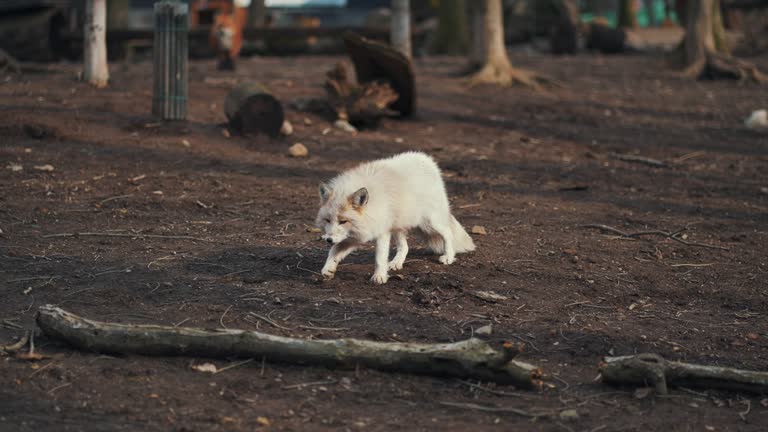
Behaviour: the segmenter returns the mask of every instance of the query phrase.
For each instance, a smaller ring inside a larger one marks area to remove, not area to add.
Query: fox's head
[[[364,208],[368,202],[368,192],[366,188],[361,188],[350,195],[346,196],[336,194],[328,185],[321,183],[319,189],[321,207],[316,220],[316,226],[322,230],[322,239],[331,244],[336,244],[346,240],[358,240],[360,236],[359,230]]]

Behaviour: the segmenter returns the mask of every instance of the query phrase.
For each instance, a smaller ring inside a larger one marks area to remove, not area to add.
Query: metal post
[[[159,1],[154,4],[155,22],[153,51],[154,57],[154,85],[152,113],[165,120],[182,120],[186,118],[187,110],[188,81],[187,76],[188,44],[188,4],[178,1]]]

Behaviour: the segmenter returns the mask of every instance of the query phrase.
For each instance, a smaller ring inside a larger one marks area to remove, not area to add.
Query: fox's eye
[[[347,223],[349,221],[347,220],[339,220],[339,224],[342,225]]]

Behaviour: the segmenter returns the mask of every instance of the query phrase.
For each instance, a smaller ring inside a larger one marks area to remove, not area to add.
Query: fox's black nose
[[[331,238],[327,238],[326,240],[329,244],[333,244],[333,240]]]

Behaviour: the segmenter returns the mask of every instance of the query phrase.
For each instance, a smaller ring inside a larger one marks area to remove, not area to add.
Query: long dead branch
[[[768,393],[768,372],[759,372],[723,367],[701,365],[671,361],[666,360],[660,356],[653,354],[640,354],[635,356],[606,357],[600,367],[600,372],[604,382],[614,384],[629,384],[650,385],[654,386],[659,394],[667,394],[667,386],[691,387],[743,391],[753,393]]]
[[[517,351],[512,349],[497,350],[485,341],[473,338],[461,342],[440,344],[406,343],[389,343],[350,339],[310,340],[272,335],[255,331],[228,329],[207,329],[149,325],[136,325],[101,322],[86,319],[51,305],[40,306],[37,316],[38,326],[50,337],[62,340],[80,349],[109,353],[128,353],[171,356],[183,355],[220,358],[229,357],[266,358],[281,362],[354,368],[358,365],[376,369],[408,373],[478,379],[513,385],[520,388],[532,389],[541,387],[541,370],[535,366],[512,359]]]
[[[671,232],[660,230],[639,231],[639,232],[628,233],[618,229],[602,224],[588,224],[586,225],[582,225],[583,228],[592,228],[612,233],[625,238],[635,238],[653,235],[658,236],[662,236],[687,246],[700,247],[729,251],[728,248],[720,246],[694,242],[690,242],[679,237],[682,230]]]

